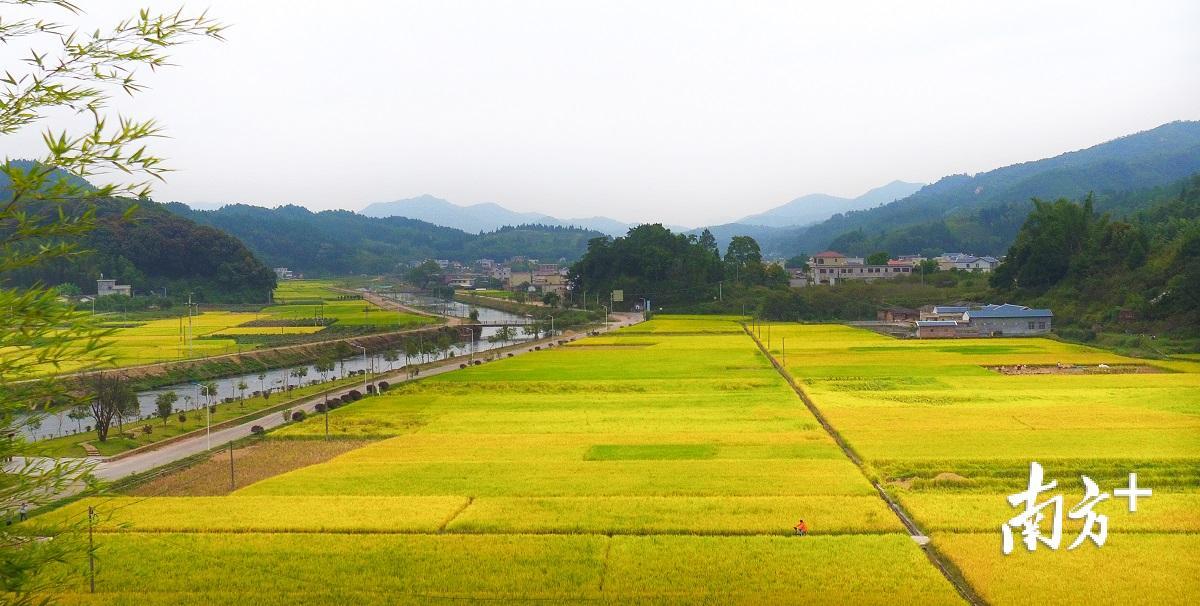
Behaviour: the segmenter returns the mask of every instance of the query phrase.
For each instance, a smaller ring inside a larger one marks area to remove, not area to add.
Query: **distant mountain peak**
[[[796,198],[781,206],[740,219],[735,223],[747,225],[758,225],[770,227],[787,227],[804,225],[819,222],[839,213],[870,208],[906,197],[923,188],[924,184],[895,180],[885,185],[874,188],[855,198],[846,198],[820,193],[809,194]]]
[[[569,219],[559,219],[542,213],[513,211],[493,202],[486,202],[467,205],[459,205],[428,194],[417,197],[368,205],[360,213],[366,216],[377,217],[400,216],[424,221],[441,226],[455,228],[474,233],[493,231],[502,227],[526,224],[540,224],[554,226],[572,226],[601,232],[610,235],[623,235],[633,225],[603,216]]]

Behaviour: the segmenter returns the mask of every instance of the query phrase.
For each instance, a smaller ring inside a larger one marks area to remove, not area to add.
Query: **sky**
[[[692,226],[727,222],[813,192],[852,196],[896,179],[929,183],[947,174],[973,173],[1078,149],[1175,120],[1200,118],[1200,36],[1200,2],[1182,1],[935,2],[477,1],[381,1],[213,0],[184,6],[185,12],[204,10],[230,25],[225,42],[200,42],[174,51],[176,67],[145,75],[149,91],[114,103],[113,111],[160,120],[169,136],[151,147],[175,170],[153,195],[159,200],[198,203],[300,204],[313,209],[360,209],[370,203],[431,194],[459,204],[486,202],[563,217],[608,216],[631,222],[651,221]],[[112,24],[144,7],[171,12],[181,4],[154,0],[82,0],[83,18],[42,8],[34,13],[90,28]],[[9,158],[42,156],[40,129],[4,138],[2,152]],[[70,128],[73,120],[53,115],[41,127]],[[27,12],[5,7],[5,19]],[[12,69],[11,47],[1,58]]]

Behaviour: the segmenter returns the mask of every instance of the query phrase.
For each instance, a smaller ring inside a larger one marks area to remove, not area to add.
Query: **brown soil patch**
[[[352,440],[267,440],[262,442],[234,450],[234,490],[283,473],[329,460],[341,454],[365,445],[368,441]],[[214,455],[211,459],[161,476],[124,491],[132,496],[217,496],[231,493],[229,455],[227,450]]]
[[[970,481],[969,479],[958,474],[950,472],[943,472],[936,475],[932,480],[934,483],[965,483]]]
[[[1063,375],[1127,374],[1151,374],[1169,372],[1161,368],[1149,365],[1076,365],[1065,364],[1061,365],[1015,365],[987,366],[987,369],[1007,375],[1044,375],[1048,374]]]

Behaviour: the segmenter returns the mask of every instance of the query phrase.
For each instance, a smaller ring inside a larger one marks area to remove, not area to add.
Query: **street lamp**
[[[211,449],[211,401],[210,403],[211,394],[209,388],[205,385],[197,383],[192,384],[199,389],[203,389],[205,397],[206,423],[206,450]]]
[[[605,312],[604,321],[605,329],[606,334],[609,329],[609,306],[599,305],[604,308]]]

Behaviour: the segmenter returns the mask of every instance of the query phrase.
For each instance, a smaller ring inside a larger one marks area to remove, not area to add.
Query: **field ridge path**
[[[930,561],[951,584],[963,599],[974,606],[987,606],[985,602],[969,583],[953,563],[948,561],[934,548],[925,532],[920,529],[899,503],[888,494],[877,481],[871,478],[864,466],[863,460],[820,411],[791,375],[770,352],[762,342],[744,322],[740,324],[744,331],[754,342],[770,362],[775,370],[793,390],[821,426],[836,443],[845,456],[856,466],[878,495],[909,532],[911,536]]]

